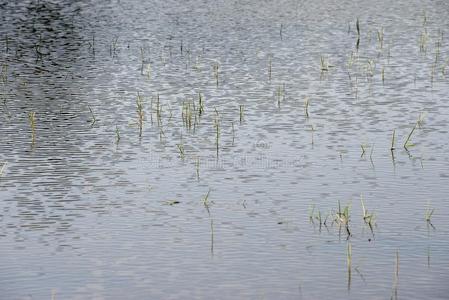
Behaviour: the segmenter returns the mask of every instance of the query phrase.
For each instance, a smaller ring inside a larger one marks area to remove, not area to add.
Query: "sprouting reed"
[[[435,228],[432,223],[431,220],[432,216],[434,213],[435,209],[431,207],[430,202],[428,202],[427,207],[425,211],[425,219],[428,225],[431,225],[432,228]]]
[[[138,117],[138,123],[139,133],[139,137],[143,136],[142,135],[143,125],[144,118],[143,99],[143,95],[142,97],[138,91],[137,95],[136,104],[137,108],[136,109]]]
[[[181,143],[177,144],[178,151],[179,151],[181,159],[184,159],[185,155],[184,145],[183,142],[183,137],[181,132],[180,142]],[[198,168],[197,171],[198,173]]]
[[[368,211],[365,206],[365,204],[363,200],[363,196],[361,193],[360,197],[362,208],[362,216],[365,223],[366,224],[368,225],[372,233],[373,233],[373,228],[375,220],[375,214],[373,213],[368,212]]]
[[[219,64],[217,63],[216,62],[213,66],[214,77],[216,82],[216,85],[218,88],[219,84]]]
[[[306,117],[309,118],[309,108],[308,110],[310,102],[309,97],[305,97],[304,104],[304,112]]]
[[[118,144],[121,138],[120,136],[120,132],[118,126],[116,125],[115,127],[116,141],[115,140],[116,144]]]
[[[382,27],[378,30],[377,31],[377,38],[379,43],[379,47],[382,51],[383,47],[384,39],[384,28]]]
[[[89,104],[87,105],[90,112],[91,116],[92,117],[90,121],[91,123],[91,128],[96,122],[96,118],[94,113],[90,105]]]
[[[320,71],[323,72],[327,72],[329,70],[329,66],[328,59],[327,59],[322,55],[321,54],[320,61]]]
[[[209,201],[210,189],[209,189],[207,193],[203,199],[203,204],[207,211],[209,217],[210,223],[211,239],[211,243],[210,250],[212,255],[213,255],[214,249],[214,234],[213,219],[211,215],[210,210],[211,201]]]
[[[281,84],[283,85],[279,85],[277,91],[277,101],[278,107],[280,110],[281,105],[281,101],[285,100],[285,84]]]
[[[204,112],[204,96],[199,92],[198,94],[199,102],[198,115],[201,116]]]
[[[240,105],[239,108],[239,118],[240,124],[243,122],[244,118],[244,105]]]
[[[395,129],[394,129],[392,134],[391,145],[390,151],[394,151],[395,149]]]
[[[31,131],[31,137],[32,145],[36,144],[35,143],[36,135],[36,113],[34,112],[29,112],[28,117],[30,125]]]
[[[350,209],[349,205],[346,205],[343,210],[341,208],[340,201],[338,201],[338,211],[335,215],[335,219],[334,220],[340,227],[343,226],[345,227],[348,237],[348,239],[351,235],[350,228],[349,230],[350,213]]]
[[[406,141],[405,141],[403,146],[407,151],[408,149],[408,147],[410,147],[414,145],[410,143],[410,140],[417,126],[417,125],[416,123],[407,137]]]

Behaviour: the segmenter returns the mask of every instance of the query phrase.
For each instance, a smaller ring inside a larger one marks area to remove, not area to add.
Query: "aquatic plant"
[[[202,202],[204,206],[208,209],[209,209],[211,202],[207,199],[209,199],[209,197],[211,190],[209,189],[207,193],[203,198],[203,201]]]
[[[34,112],[29,112],[28,115],[29,122],[30,124],[31,132],[31,136],[32,144],[34,145],[36,137],[36,113]]]
[[[320,68],[321,72],[325,72],[329,70],[329,66],[328,61],[325,57],[321,55],[320,60]]]
[[[349,227],[350,217],[350,207],[351,206],[347,205],[343,208],[343,211],[341,208],[340,201],[338,201],[338,211],[335,215],[334,221],[341,226],[344,226],[347,232],[348,236],[352,235],[351,234]]]
[[[378,29],[377,32],[377,37],[379,44],[380,49],[383,49],[384,35],[384,29],[382,26],[379,31]]]
[[[138,117],[138,123],[139,133],[139,137],[143,136],[142,135],[143,124],[144,118],[143,98],[138,91],[137,95],[136,104],[137,108],[136,109]]]
[[[373,213],[368,212],[368,211],[365,206],[365,204],[363,200],[363,196],[361,193],[360,197],[362,208],[362,216],[364,221],[370,228],[372,231],[373,227],[375,218],[375,214]]]
[[[219,64],[217,63],[216,62],[213,66],[214,77],[216,82],[216,85],[218,88],[219,84]]]
[[[395,150],[395,129],[394,128],[392,135],[391,146],[390,150],[392,151]]]
[[[201,116],[204,112],[204,99],[203,95],[199,92],[198,94],[199,102],[198,115]]]
[[[239,117],[240,123],[242,123],[244,119],[244,105],[240,105],[239,108]]]
[[[120,136],[120,132],[118,127],[117,124],[115,128],[116,140],[116,144],[118,144],[121,138]]]
[[[307,118],[309,118],[309,110],[308,110],[310,102],[309,99],[309,97],[305,97],[304,104],[304,112]]]
[[[89,110],[92,118],[90,122],[91,122],[91,126],[93,126],[96,122],[96,118],[94,113],[90,105],[88,103],[87,105]]]
[[[411,137],[415,130],[417,126],[417,125],[416,123],[407,137],[406,141],[405,141],[403,146],[407,151],[408,147],[413,146],[414,145],[410,143],[410,141]]]
[[[431,219],[433,214],[435,210],[430,205],[430,203],[428,203],[428,206],[425,211],[425,220],[429,223],[431,223]]]

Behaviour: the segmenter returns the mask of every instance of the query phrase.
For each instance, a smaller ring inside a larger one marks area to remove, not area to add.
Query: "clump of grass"
[[[304,112],[306,117],[309,118],[309,110],[308,110],[310,102],[309,97],[305,97],[304,104]]]
[[[374,60],[370,59],[369,59],[366,66],[367,74],[367,76],[372,77],[374,76],[375,68],[375,64]]]
[[[421,33],[419,40],[419,44],[420,52],[425,53],[427,52],[428,34],[426,29],[424,29]]]
[[[426,223],[427,221],[430,225],[431,224],[431,220],[432,216],[434,213],[435,209],[430,206],[430,203],[428,203],[428,206],[425,211],[425,217]]]
[[[340,201],[338,201],[338,211],[335,215],[335,217],[334,221],[341,226],[344,226],[347,232],[348,236],[352,235],[351,234],[349,227],[350,217],[350,207],[351,206],[347,205],[343,208],[343,211],[341,208]]]
[[[183,102],[182,117],[185,127],[190,130],[194,125],[195,124],[194,119],[196,115],[194,114],[195,110],[194,108],[194,104],[193,100],[192,102],[186,101],[188,102]]]
[[[320,70],[321,72],[325,72],[329,70],[329,66],[328,59],[323,56],[321,56],[320,59]]]
[[[29,124],[30,122],[31,134],[31,140],[33,145],[35,144],[36,134],[36,113],[34,112],[29,112],[28,114]]]
[[[426,114],[424,113],[426,112],[421,112],[418,117],[417,123],[416,123],[419,128],[421,128],[424,123],[424,119]]]
[[[373,213],[368,212],[368,211],[365,206],[365,204],[363,200],[363,196],[361,193],[361,200],[363,219],[366,224],[370,227],[371,231],[372,231],[375,219],[375,214]]]
[[[177,144],[177,145],[181,158],[184,158],[185,157],[185,153],[183,144]]]
[[[139,133],[139,137],[143,136],[142,135],[143,125],[144,117],[143,98],[138,91],[137,96],[136,102],[137,108],[138,121]]]

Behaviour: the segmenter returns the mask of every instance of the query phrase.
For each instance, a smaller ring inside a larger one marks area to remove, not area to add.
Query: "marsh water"
[[[51,1],[0,1],[1,101],[0,130],[0,299],[449,299],[449,154],[448,122],[449,118],[449,1],[287,1],[220,1],[216,0],[162,1]],[[349,208],[349,223],[338,217],[345,206]],[[364,219],[361,198],[367,211]]]

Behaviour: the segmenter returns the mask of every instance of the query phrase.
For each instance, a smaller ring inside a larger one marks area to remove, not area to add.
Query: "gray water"
[[[0,299],[449,299],[449,260],[448,183],[449,55],[448,32],[449,3],[445,1],[241,1],[136,1],[0,1],[1,101],[0,140]],[[334,220],[340,206],[350,205],[349,230]],[[192,127],[185,125],[183,105],[192,107]],[[375,216],[370,226],[363,219],[361,196],[369,213]],[[136,100],[142,100],[143,116],[141,133]],[[35,112],[35,135],[34,142],[28,113]],[[202,96],[204,112],[199,113],[199,92]],[[394,129],[396,150],[390,151]],[[357,19],[361,37],[357,46]],[[348,247],[353,255],[348,266]],[[304,99],[309,98],[308,117]],[[414,127],[406,148],[402,147]],[[218,83],[214,66],[218,66]],[[429,221],[424,217],[433,211]]]

